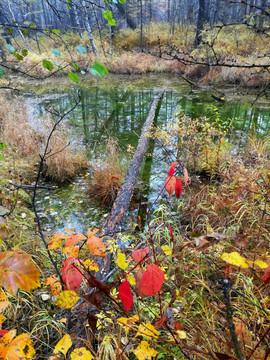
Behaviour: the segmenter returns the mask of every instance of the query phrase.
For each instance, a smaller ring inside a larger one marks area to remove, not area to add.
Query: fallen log
[[[164,90],[157,95],[153,101],[147,118],[143,126],[136,150],[132,160],[131,164],[116,198],[111,211],[104,224],[103,223],[102,236],[112,236],[116,233],[120,232],[124,222],[125,215],[127,212],[130,202],[137,180],[140,168],[146,151],[147,150],[148,140],[147,134],[150,129],[155,118],[157,107],[163,96]]]

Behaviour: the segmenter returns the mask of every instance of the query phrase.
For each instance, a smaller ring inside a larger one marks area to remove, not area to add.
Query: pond
[[[65,79],[57,79],[40,84],[30,84],[25,88],[24,93],[33,125],[39,126],[38,120],[44,116],[47,108],[54,108],[63,113],[73,106],[74,100],[80,91],[81,101],[77,107],[65,120],[65,125],[72,133],[71,146],[82,149],[86,152],[89,161],[98,160],[99,155],[96,150],[99,143],[105,143],[110,136],[118,139],[120,147],[125,152],[129,146],[136,148],[141,129],[147,116],[151,102],[155,96],[161,89],[166,89],[156,121],[157,125],[165,124],[173,117],[177,107],[181,107],[187,115],[193,118],[201,116],[210,116],[213,112],[213,108],[218,108],[221,120],[232,119],[236,130],[246,132],[250,129],[254,129],[260,137],[266,135],[270,128],[270,104],[260,99],[252,106],[252,102],[256,97],[256,93],[245,95],[233,86],[221,89],[193,89],[179,77],[170,75],[128,76],[121,76],[111,75],[103,79],[89,78],[76,87]],[[88,191],[90,173],[85,173],[78,176],[73,183],[57,187],[55,191],[39,198],[37,202],[45,230],[55,232],[62,231],[66,228],[74,228],[78,231],[85,232],[88,227],[100,227],[109,211],[101,207],[89,198]],[[150,151],[154,156],[147,155],[141,169],[141,175],[145,200],[149,205],[154,200],[162,187],[170,164],[168,160],[161,156],[159,147],[152,144]],[[214,100],[213,96],[225,97],[225,102]],[[136,210],[131,213],[136,216]]]

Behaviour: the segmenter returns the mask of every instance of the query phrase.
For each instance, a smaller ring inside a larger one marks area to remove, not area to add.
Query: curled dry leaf
[[[189,178],[187,169],[186,168],[185,166],[183,172],[184,170],[184,186],[186,187],[188,183]]]

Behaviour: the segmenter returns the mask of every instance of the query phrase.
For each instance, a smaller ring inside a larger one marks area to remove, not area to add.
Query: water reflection
[[[110,136],[118,138],[120,146],[125,150],[128,144],[135,148],[143,125],[148,113],[151,102],[159,90],[156,82],[154,88],[148,84],[138,87],[130,87],[130,77],[104,87],[97,84],[92,85],[88,84],[83,85],[79,88],[57,89],[53,88],[36,96],[32,93],[27,93],[29,105],[31,109],[33,119],[37,119],[45,115],[47,107],[53,107],[62,113],[69,109],[74,102],[74,98],[80,92],[81,100],[80,104],[68,117],[65,124],[69,129],[74,140],[73,144],[84,147],[90,159],[97,155],[94,150],[97,143],[103,142]],[[192,91],[185,85],[178,84],[166,90],[156,121],[157,125],[166,124],[174,115],[176,107],[180,105],[186,114],[192,118],[209,115],[209,109],[212,105],[218,108],[221,119],[231,118],[238,130],[247,131],[253,128],[261,135],[266,135],[270,128],[270,118],[269,107],[257,105],[253,107],[247,102],[233,101],[222,103],[215,102],[208,91]],[[74,227],[84,232],[89,225],[98,226],[103,222],[106,211],[98,208],[96,204],[91,202],[87,195],[88,180],[83,173],[71,186],[62,187],[47,199],[41,199],[39,204],[41,213],[44,219],[44,223],[50,224],[50,229],[60,231],[67,227]],[[154,142],[150,142],[147,156],[142,166],[141,174],[144,181],[144,192],[146,196],[146,201],[150,202],[154,200],[162,185],[167,173],[168,162]],[[51,207],[55,211],[50,211]]]

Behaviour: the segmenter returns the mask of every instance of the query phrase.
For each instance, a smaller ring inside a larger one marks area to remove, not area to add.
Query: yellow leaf
[[[136,336],[141,336],[151,338],[158,338],[159,334],[159,331],[156,330],[154,326],[150,323],[141,323],[139,326]]]
[[[0,317],[0,326],[6,319],[6,317],[5,316],[1,314]]]
[[[1,290],[0,291],[0,313],[4,311],[8,306],[10,303],[8,299],[7,301],[8,296]]]
[[[88,271],[93,271],[97,272],[99,271],[99,267],[98,266],[93,260],[89,259],[88,259],[83,262],[83,263],[86,269],[90,270]]]
[[[78,258],[80,247],[78,246],[72,246],[68,247],[65,247],[62,251],[62,253],[68,255],[69,257],[73,257]]]
[[[133,351],[136,356],[139,360],[151,360],[151,358],[156,356],[159,353],[151,347],[148,342],[142,340],[138,347],[134,350]]]
[[[162,248],[162,249],[165,254],[169,256],[170,255],[172,254],[172,250],[168,245],[164,245],[160,247]]]
[[[128,267],[128,262],[126,261],[126,257],[124,253],[121,253],[120,249],[119,251],[118,249],[117,263],[118,267],[123,270],[126,270]]]
[[[131,272],[129,275],[128,273],[127,279],[130,285],[135,286],[136,284],[136,280],[133,274]]]
[[[62,245],[62,241],[68,237],[68,236],[62,233],[55,233],[48,244],[48,249],[50,250],[54,250],[58,248]]]
[[[179,338],[180,339],[186,339],[187,337],[187,335],[185,331],[177,330],[176,331],[177,335]]]
[[[261,260],[258,259],[253,262],[254,261],[248,261],[248,263],[252,265],[252,264],[256,264],[258,266],[262,269],[269,267],[267,266],[269,265],[265,262]]]
[[[16,294],[18,288],[27,291],[34,289],[40,286],[40,275],[39,271],[36,266],[31,260],[31,256],[27,254],[21,254],[17,252],[8,251],[6,252],[0,252],[0,286],[2,286],[9,292]]]
[[[135,315],[129,318],[126,318],[122,317],[117,319],[118,324],[125,330],[127,336],[128,331],[132,328],[132,324],[140,320],[138,315]]]
[[[78,348],[73,351],[70,356],[71,360],[90,360],[94,359],[94,357],[91,353],[91,352],[86,349],[85,347],[80,347],[82,348]]]
[[[71,290],[67,290],[62,292],[61,292],[58,297],[56,302],[54,304],[62,308],[68,309],[73,307],[76,304],[80,297],[77,294],[77,293]]]
[[[30,338],[29,334],[24,333],[14,338],[11,342],[7,347],[5,357],[5,359],[12,360],[20,360],[31,359],[35,356],[35,351],[33,347],[32,341]]]
[[[72,341],[70,336],[69,334],[65,334],[62,339],[57,343],[53,352],[53,353],[57,355],[57,354],[61,353],[62,354],[66,357],[67,352],[72,345]]]
[[[241,256],[238,252],[232,252],[230,253],[223,253],[221,257],[221,259],[225,261],[230,264],[238,266],[244,268],[248,268],[248,265],[245,258]]]

